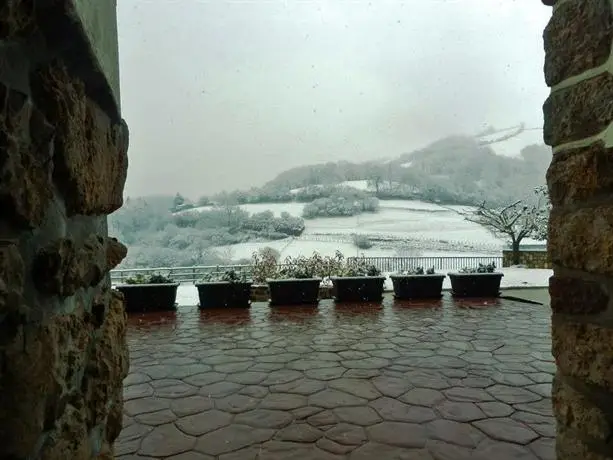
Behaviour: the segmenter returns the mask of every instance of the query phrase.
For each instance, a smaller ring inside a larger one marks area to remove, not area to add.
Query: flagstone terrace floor
[[[413,305],[386,298],[382,306],[336,306],[330,301],[321,302],[319,308],[270,308],[264,303],[255,303],[250,310],[199,312],[196,307],[180,307],[177,312],[131,316],[128,335],[132,367],[125,383],[125,426],[115,447],[120,460],[151,459],[194,460],[329,460],[338,459],[433,460],[541,460],[554,459],[555,422],[552,416],[550,393],[554,365],[550,350],[550,308],[505,300],[456,302],[445,296],[441,302]]]

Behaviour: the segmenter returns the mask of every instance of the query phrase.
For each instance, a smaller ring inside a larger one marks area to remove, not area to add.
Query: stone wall
[[[126,175],[128,136],[127,127],[121,119],[111,91],[71,1],[37,2],[6,0],[0,3],[0,204],[0,400],[0,459],[69,459],[112,458],[112,446],[122,427],[122,381],[128,370],[128,355],[125,337],[125,314],[121,296],[111,291],[108,272],[125,257],[126,247],[107,236],[106,215],[121,206]]]
[[[546,55],[545,76],[552,93],[544,104],[545,124],[544,131],[545,141],[554,148],[554,154],[547,178],[553,209],[551,214],[548,243],[555,274],[550,280],[553,350],[558,369],[553,388],[554,411],[557,419],[557,451],[559,460],[601,460],[613,458],[613,306],[610,297],[613,292],[613,94],[611,47],[613,39],[613,15],[610,0],[547,0],[549,4],[555,3],[552,17],[544,33]]]
[[[520,264],[529,268],[548,269],[553,268],[547,251],[539,250],[534,251],[520,251]],[[513,252],[509,250],[503,250],[503,267],[509,267],[513,265]]]

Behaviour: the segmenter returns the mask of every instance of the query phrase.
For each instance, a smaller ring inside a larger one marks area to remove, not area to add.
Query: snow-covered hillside
[[[315,251],[325,255],[332,255],[337,249],[348,255],[363,254],[367,256],[395,256],[407,254],[434,255],[483,255],[499,253],[505,242],[494,237],[482,227],[466,220],[458,212],[467,211],[467,207],[445,206],[419,201],[397,200],[380,201],[380,212],[372,214],[366,214],[350,217],[319,218],[305,221],[306,229],[301,237],[269,242],[251,242],[217,248],[220,252],[234,259],[247,258],[257,249],[266,246],[275,248],[284,256],[308,255]],[[304,204],[292,202],[276,204],[248,204],[239,206],[250,214],[270,210],[276,215],[286,212],[294,216],[301,216]],[[370,250],[358,250],[352,242],[352,235],[356,233],[366,235],[375,243]],[[204,207],[195,210],[205,210],[210,208]]]
[[[369,180],[357,180],[355,181],[346,181],[336,184],[337,187],[346,187],[351,188],[362,191],[372,191],[372,187],[369,186]],[[301,187],[290,190],[290,194],[291,193],[295,195],[307,189],[306,187]],[[319,187],[323,188],[323,185],[312,185],[308,187],[310,189],[316,189]]]

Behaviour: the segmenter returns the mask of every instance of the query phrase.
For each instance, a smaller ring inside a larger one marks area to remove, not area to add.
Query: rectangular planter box
[[[268,285],[252,285],[251,290],[251,302],[268,302],[270,298],[269,289]],[[319,291],[319,300],[329,299],[333,299],[332,290],[332,286],[320,286]]]
[[[335,277],[331,278],[333,284],[335,295],[336,302],[368,302],[381,301],[383,297],[384,283],[386,278],[383,276],[373,276],[371,277]]]
[[[270,299],[270,305],[294,305],[317,304],[319,299],[319,294],[321,279],[317,278],[309,278],[307,279],[292,279],[270,280],[267,281],[269,289]]]
[[[498,297],[500,294],[500,287],[503,273],[448,273],[450,279],[452,288],[452,295],[455,297]]]
[[[441,274],[425,274],[423,275],[391,275],[390,277],[393,283],[394,293],[395,298],[399,300],[422,299],[436,299],[442,297],[442,288],[445,275]]]
[[[199,308],[203,309],[210,308],[246,308],[250,306],[251,298],[251,282],[233,282],[222,281],[218,282],[213,282],[199,283],[195,284],[198,291],[199,301]]]
[[[123,293],[124,297],[124,303],[126,312],[167,311],[176,309],[176,301],[177,289],[180,283],[173,283],[171,284],[127,284],[114,286],[116,290]]]

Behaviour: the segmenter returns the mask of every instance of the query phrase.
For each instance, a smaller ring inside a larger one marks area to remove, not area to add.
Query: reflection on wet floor
[[[135,314],[129,316],[128,335],[131,360],[130,373],[125,382],[124,428],[116,445],[116,456],[122,460],[148,458],[238,460],[268,460],[294,458],[330,460],[335,459],[409,458],[468,460],[508,459],[547,460],[554,457],[555,424],[551,409],[551,384],[555,367],[551,353],[549,308],[501,299],[452,299],[447,293],[438,301],[399,302],[387,295],[382,302],[366,304],[336,304],[328,299],[317,306],[270,307],[265,303],[254,303],[250,309],[224,309],[200,310],[194,306],[178,308],[176,312]]]

